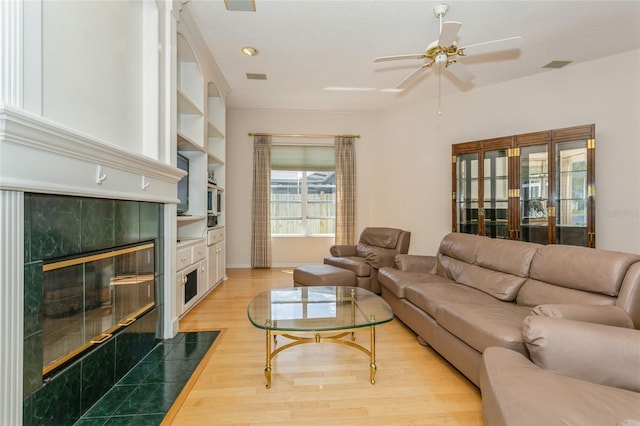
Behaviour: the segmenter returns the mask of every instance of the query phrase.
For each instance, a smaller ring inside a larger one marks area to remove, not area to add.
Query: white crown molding
[[[175,167],[78,132],[43,117],[5,105],[0,106],[0,189],[66,194],[173,203],[177,202],[175,185],[185,173]],[[104,172],[107,176],[103,183],[96,178]]]

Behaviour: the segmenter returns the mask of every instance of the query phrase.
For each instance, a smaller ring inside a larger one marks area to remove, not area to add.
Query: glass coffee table
[[[375,358],[375,326],[393,320],[392,310],[382,298],[367,290],[354,287],[332,286],[316,286],[268,290],[258,295],[250,302],[247,310],[250,321],[255,327],[266,330],[266,364],[265,369],[266,387],[271,388],[271,362],[275,356],[286,349],[302,344],[327,342],[346,345],[360,350],[370,358],[370,382],[375,385],[375,375],[377,368]],[[355,332],[367,330],[370,332],[370,350],[355,342]],[[293,341],[277,348],[277,334]]]

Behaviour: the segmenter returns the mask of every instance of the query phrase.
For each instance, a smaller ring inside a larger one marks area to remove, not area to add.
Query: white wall
[[[358,192],[357,230],[370,226],[391,226],[412,231],[410,253],[434,254],[442,236],[451,231],[451,144],[467,141],[591,123],[596,123],[596,235],[598,248],[640,253],[640,181],[637,170],[640,158],[640,50],[586,63],[570,65],[560,70],[552,70],[530,77],[454,95],[442,100],[442,115],[437,115],[437,101],[432,98],[407,106],[391,107],[384,112],[355,114],[229,110],[227,133],[228,139],[227,247],[229,267],[249,266],[250,262],[251,221],[252,139],[246,135],[250,131],[298,133],[359,133],[364,137],[357,142]],[[277,260],[287,264],[296,263],[306,251],[304,245],[295,243],[291,253],[279,252]],[[325,253],[312,253],[311,259],[320,259]]]

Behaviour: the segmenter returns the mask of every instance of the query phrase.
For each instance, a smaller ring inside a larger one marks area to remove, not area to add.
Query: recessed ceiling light
[[[259,51],[255,48],[250,46],[246,46],[241,49],[241,51],[242,53],[247,56],[254,56],[258,55]]]
[[[226,9],[230,11],[244,11],[255,12],[256,8],[255,1],[253,0],[226,0],[224,1]]]
[[[570,60],[555,60],[548,63],[541,68],[547,68],[558,69],[563,67],[567,65],[573,61]]]
[[[267,75],[264,73],[246,73],[246,75],[247,79],[252,80],[267,80]]]

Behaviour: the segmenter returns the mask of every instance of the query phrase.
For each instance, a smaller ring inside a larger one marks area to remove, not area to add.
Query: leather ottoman
[[[315,264],[313,265],[305,265],[296,267],[293,272],[294,287],[309,286],[356,286],[356,274],[352,271],[326,264]]]

